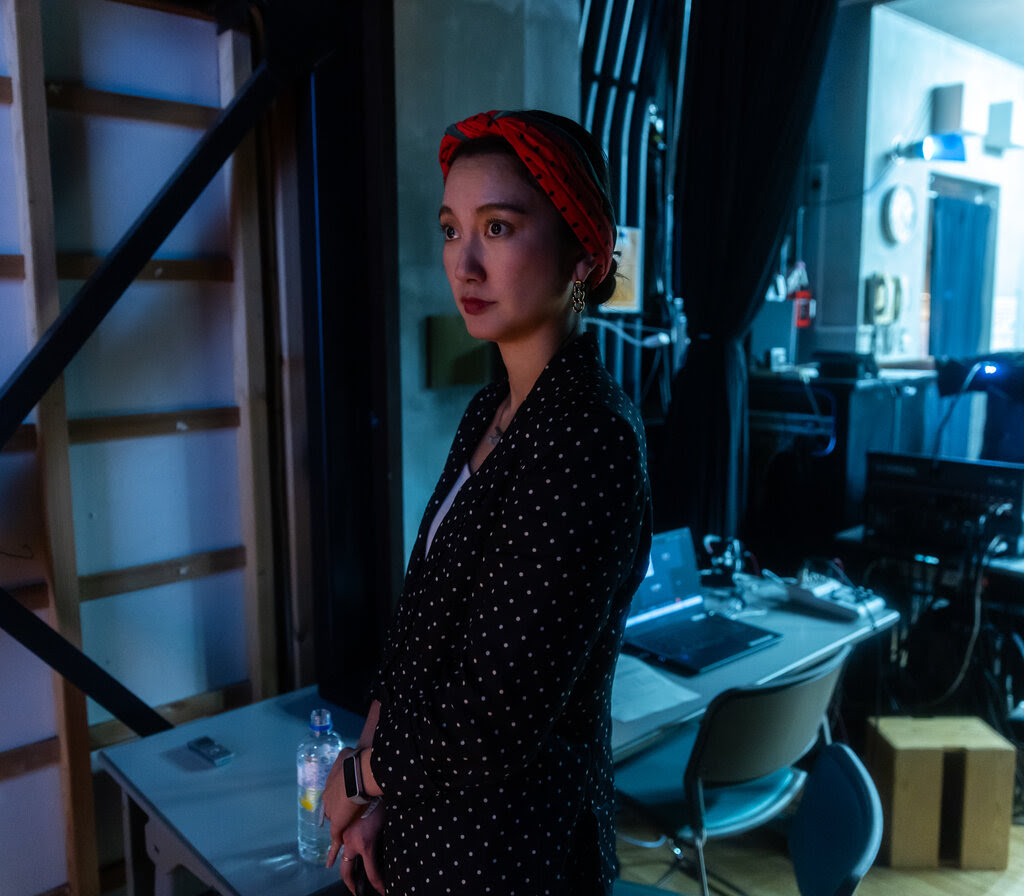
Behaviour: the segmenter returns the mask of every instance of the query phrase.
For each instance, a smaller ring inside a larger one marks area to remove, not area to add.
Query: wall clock
[[[906,243],[914,233],[917,219],[917,206],[915,194],[906,184],[897,184],[888,191],[883,199],[882,214],[882,229],[887,239],[891,242],[898,244]]]

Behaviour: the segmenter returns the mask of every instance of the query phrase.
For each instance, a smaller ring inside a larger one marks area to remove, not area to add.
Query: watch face
[[[342,768],[344,776],[344,781],[346,794],[349,798],[359,795],[359,791],[356,773],[354,756],[348,756],[343,762]]]
[[[905,243],[910,239],[915,230],[917,212],[915,195],[909,187],[899,183],[888,191],[883,201],[882,225],[885,235],[893,243]]]

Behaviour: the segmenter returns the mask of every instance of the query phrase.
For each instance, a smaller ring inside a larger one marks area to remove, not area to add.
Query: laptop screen
[[[686,527],[653,535],[648,571],[638,588],[632,600],[628,620],[630,625],[685,608],[693,607],[695,611],[703,605],[703,598],[700,588],[700,574],[697,564],[695,548],[690,530]]]

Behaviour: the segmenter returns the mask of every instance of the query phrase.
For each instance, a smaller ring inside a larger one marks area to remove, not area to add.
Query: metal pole
[[[56,671],[141,736],[171,729],[173,725],[23,605],[10,593],[0,587],[0,627],[11,635]]]

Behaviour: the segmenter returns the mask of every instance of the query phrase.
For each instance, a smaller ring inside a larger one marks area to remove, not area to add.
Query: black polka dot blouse
[[[424,547],[429,526],[508,391],[508,382],[491,384],[475,396],[464,415],[415,542],[375,693],[382,705],[371,760],[387,809],[380,856],[389,896],[421,894],[583,894],[608,892],[616,872],[610,706],[611,685],[629,602],[646,569],[651,529],[651,500],[641,416],[603,367],[593,335],[587,332],[564,347],[547,366],[492,453],[458,491],[427,552]]]

